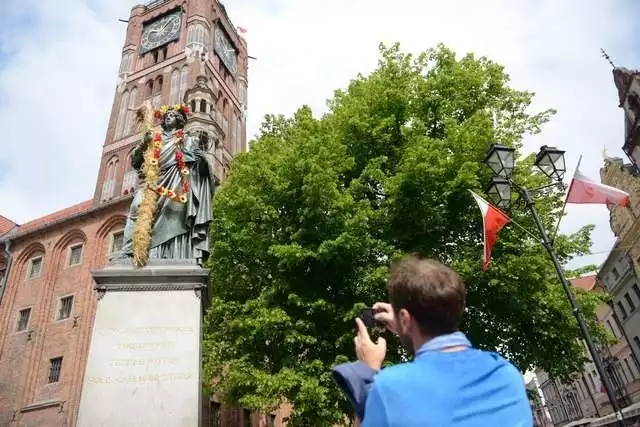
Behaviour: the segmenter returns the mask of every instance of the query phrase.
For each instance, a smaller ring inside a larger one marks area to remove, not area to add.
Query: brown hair
[[[388,285],[388,290],[390,302],[396,314],[402,309],[406,309],[417,322],[422,332],[429,337],[433,337],[457,331],[461,322],[465,305],[465,285],[454,271],[439,262],[416,255],[410,255],[392,265]]]

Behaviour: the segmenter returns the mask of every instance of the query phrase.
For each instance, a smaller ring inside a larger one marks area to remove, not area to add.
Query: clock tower
[[[103,148],[97,182],[94,194],[94,203],[98,204],[131,194],[137,183],[137,173],[131,166],[130,155],[141,139],[135,124],[135,108],[148,100],[156,107],[168,104],[186,103],[193,112],[185,131],[197,136],[218,182],[225,180],[233,156],[246,150],[247,68],[247,43],[237,32],[230,20],[223,5],[215,0],[156,0],[132,8],[128,23],[111,114]]]

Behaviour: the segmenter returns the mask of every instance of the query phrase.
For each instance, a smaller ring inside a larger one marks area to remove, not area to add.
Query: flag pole
[[[566,208],[568,195],[571,189],[571,184],[573,183],[573,179],[581,163],[582,157],[581,153],[573,175],[572,180],[566,192],[560,215],[557,222],[554,232],[551,237],[551,243],[553,247],[555,245],[555,241],[559,228],[562,219]]]

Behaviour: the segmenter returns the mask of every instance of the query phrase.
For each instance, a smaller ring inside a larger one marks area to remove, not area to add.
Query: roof
[[[93,205],[93,200],[88,200],[77,204],[26,223],[18,227],[16,231],[16,236],[46,226],[50,225],[61,220],[63,220],[70,216],[78,214],[89,210]]]
[[[588,291],[593,289],[596,284],[596,277],[598,277],[595,274],[591,275],[575,278],[569,280],[572,285],[583,289]]]
[[[12,230],[17,224],[9,219],[1,215],[0,216],[0,236]]]

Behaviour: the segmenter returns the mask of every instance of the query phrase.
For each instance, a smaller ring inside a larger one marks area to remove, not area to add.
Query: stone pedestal
[[[81,427],[130,426],[196,427],[200,425],[201,413],[201,318],[208,300],[207,289],[208,273],[196,264],[188,261],[161,264],[157,262],[138,270],[127,264],[113,265],[93,273],[99,297],[83,384],[77,425]]]

